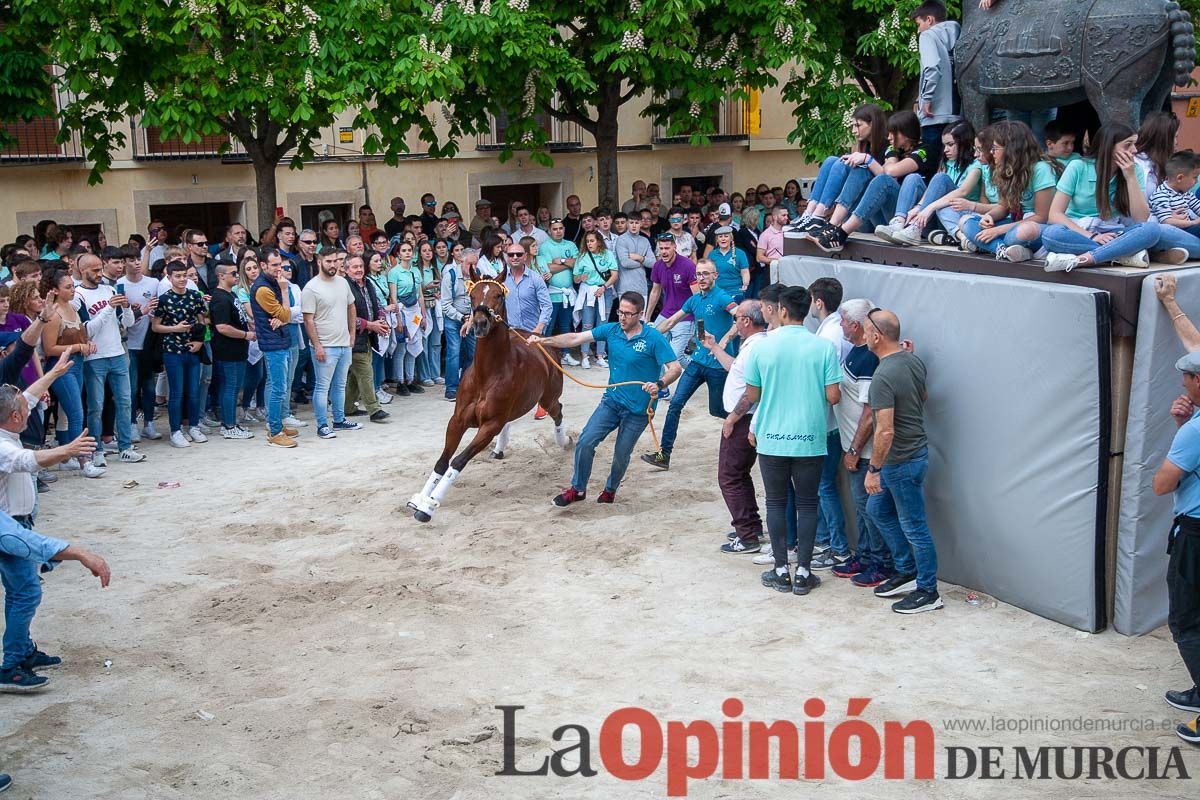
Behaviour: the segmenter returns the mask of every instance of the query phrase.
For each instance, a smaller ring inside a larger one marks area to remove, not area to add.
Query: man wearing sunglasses
[[[441,218],[437,215],[437,204],[435,196],[431,193],[427,193],[421,196],[421,208],[420,221],[421,227],[427,238],[431,239],[435,238],[436,228]]]
[[[696,251],[696,240],[690,233],[684,230],[684,224],[686,220],[686,211],[682,207],[676,206],[671,209],[668,215],[669,233],[673,236],[678,254],[687,259],[692,259]]]
[[[533,332],[539,335],[544,332],[551,319],[552,307],[549,291],[540,274],[527,268],[525,250],[514,242],[504,246],[506,273],[504,282],[508,292],[505,298],[507,323],[510,327]]]

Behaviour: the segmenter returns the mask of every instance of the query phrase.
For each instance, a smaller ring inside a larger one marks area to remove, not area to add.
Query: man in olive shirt
[[[907,347],[901,345],[899,320],[891,311],[874,309],[867,314],[866,335],[868,348],[881,360],[873,375],[868,400],[874,417],[873,450],[864,486],[869,494],[868,513],[877,525],[893,555],[895,574],[873,590],[878,597],[907,596],[892,605],[893,612],[911,614],[942,608],[943,604],[937,592],[937,559],[935,546],[926,520],[923,486],[928,466],[928,451],[923,419],[926,372],[925,364]]]

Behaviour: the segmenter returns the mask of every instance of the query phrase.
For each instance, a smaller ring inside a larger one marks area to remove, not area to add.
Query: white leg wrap
[[[429,496],[436,504],[440,505],[450,487],[452,486],[460,471],[450,468],[445,475],[434,488]]]
[[[425,497],[429,497],[434,488],[443,476],[434,472],[432,472],[420,494]]]
[[[506,448],[508,443],[510,430],[512,424],[511,422],[506,424],[496,438],[493,447],[493,452],[498,453],[503,453]]]
[[[561,447],[567,447],[570,443],[570,439],[566,434],[565,423],[560,425],[555,426],[555,436],[557,444]]]

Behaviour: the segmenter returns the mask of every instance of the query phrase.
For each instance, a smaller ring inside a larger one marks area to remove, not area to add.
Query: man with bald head
[[[908,595],[891,606],[896,613],[913,614],[943,608],[937,589],[937,555],[926,519],[923,486],[928,466],[928,450],[923,415],[926,392],[926,367],[909,346],[902,345],[900,322],[894,313],[879,308],[867,311],[865,328],[867,346],[880,359],[872,377],[868,400],[874,420],[872,451],[865,480],[865,488],[871,496],[866,507],[871,518],[875,521],[894,559],[894,575],[873,589],[877,597]]]

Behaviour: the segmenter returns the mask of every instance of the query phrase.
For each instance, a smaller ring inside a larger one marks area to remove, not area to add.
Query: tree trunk
[[[602,85],[598,93],[599,101],[597,108],[596,127],[594,135],[597,151],[597,184],[598,206],[609,209],[612,213],[620,210],[617,154],[618,132],[619,128],[618,115],[620,104],[620,83]]]
[[[276,171],[278,164],[278,159],[272,160],[259,153],[251,153],[255,175],[256,197],[258,207],[257,228],[252,231],[254,238],[258,239],[262,232],[271,226],[275,220],[277,201]]]

